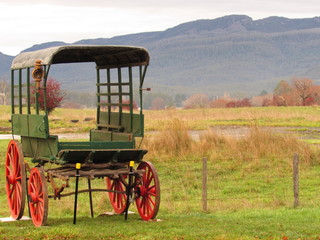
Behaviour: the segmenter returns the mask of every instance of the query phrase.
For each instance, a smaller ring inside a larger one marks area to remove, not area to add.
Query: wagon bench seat
[[[127,162],[131,161],[140,162],[145,154],[147,153],[147,150],[137,149],[127,149],[119,148],[107,149],[100,146],[101,143],[94,144],[94,142],[89,142],[85,143],[83,142],[71,143],[59,143],[59,148],[58,157],[62,160],[67,163],[96,163],[119,162]],[[85,146],[92,146],[89,148],[85,148]],[[116,142],[112,142],[116,145],[113,146],[117,146]],[[125,142],[120,142],[121,144],[125,144]]]

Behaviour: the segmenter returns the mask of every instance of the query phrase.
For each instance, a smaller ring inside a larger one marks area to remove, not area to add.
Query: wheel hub
[[[32,203],[38,203],[39,202],[39,198],[38,194],[34,193],[31,193],[30,195],[30,199]]]
[[[139,188],[140,192],[139,190],[140,194],[140,196],[145,197],[147,194],[147,188],[146,190],[145,186],[140,186]]]
[[[7,177],[8,179],[9,184],[15,184],[17,182],[16,178],[12,175],[10,175]]]

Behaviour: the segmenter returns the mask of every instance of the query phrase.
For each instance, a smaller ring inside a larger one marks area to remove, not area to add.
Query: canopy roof
[[[61,46],[44,49],[31,52],[23,52],[16,56],[12,62],[11,69],[19,69],[33,67],[36,60],[41,60],[43,65],[47,65],[63,63],[95,62],[98,68],[108,68],[134,66],[149,65],[149,55],[147,50],[141,47],[123,46],[111,46],[89,45],[67,45],[65,46]]]

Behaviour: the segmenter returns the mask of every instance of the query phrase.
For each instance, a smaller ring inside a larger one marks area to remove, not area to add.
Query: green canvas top
[[[11,69],[21,69],[35,66],[34,65],[36,60],[41,60],[43,65],[47,65],[63,63],[95,62],[98,68],[128,67],[131,66],[140,66],[149,64],[149,55],[147,50],[141,47],[123,46],[83,45],[66,45],[64,46],[60,46],[48,48],[31,52],[25,52],[21,53],[15,57],[12,63]]]

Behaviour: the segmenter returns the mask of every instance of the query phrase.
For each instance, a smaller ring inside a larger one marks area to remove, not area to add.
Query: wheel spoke
[[[149,176],[149,177],[146,183],[144,184],[146,188],[148,188],[150,184],[153,179],[153,175]]]
[[[29,186],[33,189],[29,189],[30,193],[35,193],[36,191],[36,189],[34,185],[33,179],[30,179],[29,184]]]
[[[6,166],[6,168],[9,173],[9,175],[12,175],[12,171],[9,166]]]
[[[146,175],[146,180],[144,185],[147,186],[148,186],[149,180],[150,182],[151,171],[147,166],[146,169],[145,168],[147,174]]]
[[[139,207],[139,208],[143,208],[144,200],[144,198],[142,196],[141,201]]]
[[[149,202],[154,206],[155,206],[155,203],[153,199],[149,196],[147,197]]]
[[[147,215],[149,216],[151,212],[151,210],[150,201],[149,203],[147,196],[145,200],[146,201]]]
[[[108,192],[109,198],[112,206],[115,212],[119,214],[123,213],[126,207],[126,194],[124,193],[119,193],[124,191],[124,183],[123,183],[125,176],[120,176],[120,178],[114,179],[107,178],[106,181],[107,185],[107,189],[114,191],[116,192]]]
[[[148,188],[148,194],[154,196],[156,196],[157,192],[156,194],[156,186],[154,185]]]

